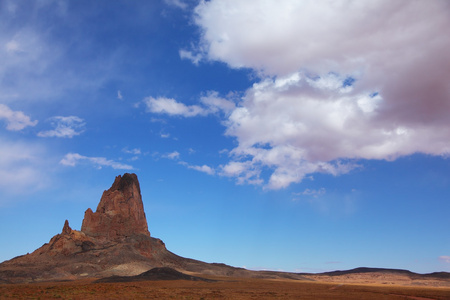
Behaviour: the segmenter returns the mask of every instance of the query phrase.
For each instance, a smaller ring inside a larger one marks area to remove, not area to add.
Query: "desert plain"
[[[423,300],[438,299],[442,300],[450,299],[450,287],[420,286],[401,286],[402,282],[389,284],[371,283],[356,283],[308,281],[242,278],[218,277],[209,276],[213,281],[166,280],[131,282],[95,283],[93,279],[57,282],[47,282],[20,284],[0,284],[0,299],[400,299]],[[358,281],[355,277],[353,281]]]

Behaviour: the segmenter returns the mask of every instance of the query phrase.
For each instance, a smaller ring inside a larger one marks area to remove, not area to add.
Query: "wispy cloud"
[[[26,5],[12,5],[12,1],[1,1],[2,8],[0,12],[0,18],[4,25],[0,29],[0,77],[9,79],[0,83],[2,94],[12,95],[17,94],[22,102],[30,102],[45,101],[45,105],[66,98],[61,96],[74,89],[91,91],[100,86],[106,80],[116,76],[114,70],[120,59],[119,51],[104,51],[102,57],[87,55],[87,49],[100,49],[104,43],[91,37],[94,31],[87,33],[82,29],[85,23],[78,26],[72,26],[71,15],[67,11],[67,3],[58,1],[30,2]],[[49,17],[60,25],[61,29],[66,33],[66,37],[48,29],[48,21]],[[18,17],[26,15],[33,11],[26,22],[18,22]],[[80,47],[71,47],[76,39]],[[15,9],[7,9],[12,6]]]
[[[182,161],[178,163],[180,164],[187,167],[187,168],[191,169],[208,174],[209,175],[213,175],[215,174],[215,170],[209,166],[205,165],[192,165],[187,163],[187,162]]]
[[[160,98],[146,97],[143,101],[146,106],[147,112],[177,116],[187,117],[204,116],[221,112],[228,114],[235,108],[234,102],[224,98],[219,97],[218,91],[210,91],[200,98],[201,105],[187,105],[174,99],[161,97]]]
[[[260,176],[262,171],[260,166],[256,165],[249,161],[239,162],[241,161],[232,161],[224,165],[219,166],[219,175],[227,177],[232,177],[236,178],[237,184],[243,184],[262,185],[264,181]]]
[[[11,193],[19,193],[30,192],[45,186],[47,181],[51,176],[47,174],[48,169],[47,160],[45,157],[45,148],[35,144],[15,141],[8,141],[0,138],[0,187],[2,192]],[[0,205],[2,201],[0,198]]]
[[[14,53],[23,52],[23,51],[20,46],[18,42],[14,40],[10,40],[12,41],[7,42],[5,46],[5,48],[8,53]]]
[[[132,148],[134,149],[123,148],[122,151],[123,152],[127,154],[134,155],[130,158],[128,158],[128,161],[135,161],[139,159],[142,153],[140,148]]]
[[[77,153],[69,153],[64,156],[65,157],[59,161],[61,165],[74,167],[81,162],[86,162],[95,166],[100,169],[103,167],[110,167],[114,169],[129,170],[135,169],[130,165],[121,163],[111,160],[109,160],[103,157],[89,157],[81,155]]]
[[[188,8],[188,6],[184,1],[180,0],[164,0],[164,2],[168,5],[176,7],[184,10]]]
[[[204,109],[199,106],[195,105],[188,106],[171,98],[163,98],[165,97],[157,98],[149,97],[143,100],[146,105],[148,112],[164,114],[187,117],[192,117],[200,115],[205,115],[208,113]]]
[[[139,148],[127,149],[129,148],[124,148],[123,147],[122,152],[129,154],[137,155],[141,154],[141,149]]]
[[[233,111],[236,107],[235,103],[233,101],[220,97],[218,92],[216,91],[208,91],[205,95],[200,98],[200,102],[205,106],[208,113],[215,113],[222,112],[226,114],[228,114]]]
[[[85,124],[84,120],[76,116],[70,116],[66,117],[60,116],[56,116],[49,119],[52,126],[56,129],[45,131],[40,131],[38,134],[39,137],[52,137],[71,138],[74,136],[80,135],[84,130]]]
[[[173,151],[173,152],[165,154],[165,155],[162,156],[165,158],[166,158],[170,159],[175,160],[180,158],[180,153],[177,151]]]
[[[311,189],[306,188],[304,191],[296,193],[292,193],[293,197],[292,201],[299,201],[302,203],[306,203],[310,205],[319,212],[325,215],[330,215],[342,217],[353,215],[358,209],[359,203],[362,193],[355,189],[345,192],[328,192],[325,188]]]
[[[0,104],[0,120],[2,119],[6,121],[7,124],[6,129],[12,131],[19,131],[29,126],[35,126],[38,122],[37,120],[33,121],[32,121],[30,117],[26,115],[21,111],[14,111],[12,110],[7,106],[3,104]]]
[[[325,188],[322,188],[318,189],[306,189],[302,192],[296,193],[293,194],[296,196],[308,196],[316,198],[325,194],[326,194],[326,190]]]
[[[180,50],[179,51],[179,55],[181,59],[185,59],[189,60],[195,65],[199,65],[199,62],[203,59],[203,55],[199,53],[195,53],[195,54],[191,51],[190,51],[182,49]]]
[[[217,172],[212,167],[205,165],[193,165],[180,159],[181,155],[178,151],[173,151],[173,152],[162,155],[163,158],[165,158],[178,161],[178,164],[182,165],[188,168],[188,169],[192,169],[201,172],[205,173],[209,175],[213,175]]]
[[[450,256],[441,256],[440,255],[439,260],[445,263],[450,263]]]
[[[123,100],[123,98],[122,94],[120,90],[118,90],[117,93],[117,99],[122,100]]]

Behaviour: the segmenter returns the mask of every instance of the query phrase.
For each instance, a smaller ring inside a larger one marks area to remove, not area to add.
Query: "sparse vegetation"
[[[0,299],[61,299],[143,299],[287,299],[402,299],[441,300],[450,299],[450,288],[444,287],[437,288],[427,287],[413,287],[374,285],[325,283],[300,281],[232,278],[210,278],[219,280],[212,282],[176,280],[172,281],[147,281],[127,283],[95,283],[91,280],[21,284],[0,284]]]

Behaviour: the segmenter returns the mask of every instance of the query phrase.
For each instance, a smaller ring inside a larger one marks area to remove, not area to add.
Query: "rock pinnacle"
[[[125,173],[123,176],[117,176],[111,188],[105,191],[102,196],[99,204],[95,213],[90,208],[86,210],[81,229],[82,232],[89,236],[97,238],[104,238],[108,240],[115,240],[141,234],[150,236],[148,229],[147,223],[142,201],[139,183],[136,174]]]

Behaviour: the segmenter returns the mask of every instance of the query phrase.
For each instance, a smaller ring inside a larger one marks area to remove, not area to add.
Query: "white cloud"
[[[164,0],[164,2],[168,5],[173,6],[178,8],[183,9],[183,10],[188,8],[188,6],[184,1],[180,0]]]
[[[213,175],[215,174],[215,170],[212,168],[206,165],[199,166],[193,165],[188,165],[188,168],[201,172],[205,173],[209,175]]]
[[[294,182],[300,182],[307,174],[321,172],[336,175],[347,173],[358,165],[348,159],[361,158],[384,158],[384,155],[397,155],[399,146],[391,141],[397,139],[396,132],[388,138],[383,128],[371,128],[366,122],[369,117],[358,105],[359,95],[344,93],[332,94],[333,90],[323,90],[312,86],[298,74],[290,77],[289,81],[282,78],[275,80],[268,79],[255,85],[248,90],[240,106],[233,111],[226,122],[227,127],[226,134],[237,139],[240,145],[231,151],[233,159],[229,164],[235,167],[237,161],[248,167],[253,176],[240,176],[240,180],[252,180],[259,179],[259,173],[263,167],[270,167],[273,171],[268,183],[269,188],[283,188]],[[412,137],[405,135],[405,142]]]
[[[60,116],[56,116],[49,119],[52,126],[56,129],[46,131],[42,131],[38,133],[38,137],[53,137],[72,138],[73,136],[80,135],[84,130],[85,125],[84,120],[76,116],[70,116],[66,117]]]
[[[165,158],[178,161],[178,164],[182,165],[188,168],[188,169],[192,169],[201,172],[211,175],[215,175],[215,171],[212,167],[205,165],[192,165],[184,161],[180,161],[180,154],[177,150],[172,152],[161,156]],[[189,153],[190,151],[192,149],[189,149]]]
[[[263,181],[260,177],[261,172],[261,168],[257,165],[250,161],[238,162],[240,161],[232,161],[227,164],[220,166],[220,171],[219,175],[229,177],[235,177],[238,184],[245,184],[245,183],[257,185],[262,185]]]
[[[14,131],[19,131],[29,126],[34,126],[39,122],[36,120],[31,122],[31,118],[23,113],[22,111],[14,111],[12,110],[7,106],[3,104],[0,104],[0,120],[3,119],[6,121],[7,125],[7,130]]]
[[[130,170],[135,169],[130,165],[124,164],[107,159],[103,157],[89,157],[81,155],[77,153],[69,153],[64,156],[64,158],[60,160],[60,164],[66,166],[70,166],[74,167],[81,161],[85,161],[96,166],[96,167],[100,169],[103,167],[110,167],[114,169]]]
[[[123,100],[123,98],[122,94],[120,90],[118,90],[117,93],[117,99],[122,100]]]
[[[221,175],[237,178],[238,183],[262,184],[262,169],[272,170],[265,187],[274,189],[283,188],[292,183],[299,182],[309,174],[319,172],[337,175],[346,173],[359,165],[355,161],[362,159],[393,159],[418,152],[435,155],[448,155],[450,151],[450,89],[445,78],[450,78],[450,37],[446,32],[450,25],[450,5],[445,1],[319,1],[266,1],[213,0],[200,2],[195,11],[195,21],[202,31],[196,55],[203,55],[210,60],[221,61],[234,68],[251,68],[260,74],[261,80],[248,89],[238,106],[230,109],[230,114],[225,122],[227,135],[236,139],[239,145],[230,152],[231,161],[221,167]]]
[[[224,98],[219,97],[218,91],[210,91],[200,98],[200,101],[204,106],[192,105],[186,105],[171,98],[166,98],[162,97],[158,98],[148,97],[143,100],[146,106],[147,111],[152,113],[167,114],[173,116],[193,117],[198,116],[204,116],[221,112],[228,114],[235,108],[234,102]]]
[[[191,165],[186,162],[182,161],[178,163],[180,164],[187,167],[187,168],[191,169],[208,174],[209,175],[213,175],[215,174],[215,170],[209,166],[205,165],[200,165],[202,166],[196,165]]]
[[[194,54],[192,51],[182,49],[180,50],[179,51],[179,55],[181,59],[186,59],[191,61],[194,65],[198,65],[199,63],[202,59],[203,58],[201,54],[199,53]]]
[[[450,256],[441,256],[440,255],[439,260],[446,263],[450,263]]]
[[[218,92],[214,91],[209,91],[206,95],[201,97],[200,99],[201,103],[205,105],[207,107],[207,111],[210,113],[216,113],[221,111],[227,114],[234,110],[236,106],[235,103],[227,99],[219,97],[219,96]]]
[[[127,148],[125,148],[121,150],[124,151],[122,152],[129,154],[137,155],[141,154],[141,150],[139,148],[135,148],[130,150]]]
[[[180,102],[178,102],[174,99],[161,97],[162,98],[158,98],[148,97],[144,99],[144,103],[146,104],[148,112],[182,116],[187,117],[192,117],[200,115],[205,115],[208,113],[204,109],[196,105],[188,106]]]
[[[180,153],[176,151],[174,151],[172,152],[167,154],[162,157],[170,159],[174,160],[179,159],[180,155]]]
[[[449,6],[446,1],[432,0],[427,2],[406,0],[393,2],[388,0],[368,1],[363,2],[346,0],[314,2],[310,0],[298,1],[256,0],[251,2],[236,0],[201,1],[195,10],[195,22],[203,31],[201,45],[210,59],[226,62],[233,67],[247,67],[275,75],[292,73],[300,68],[317,70],[321,73],[331,71],[332,67],[352,71],[375,61],[384,62],[386,57],[394,59],[378,67],[396,67],[414,59],[425,60],[430,58],[419,55],[425,49],[427,54],[433,49],[445,54],[447,39],[437,33],[444,33],[447,27]]]
[[[127,154],[129,154],[133,155],[132,157],[127,160],[131,161],[135,161],[139,159],[142,153],[140,148],[135,148],[131,149],[131,150],[127,148],[123,148],[122,151],[123,152]]]

